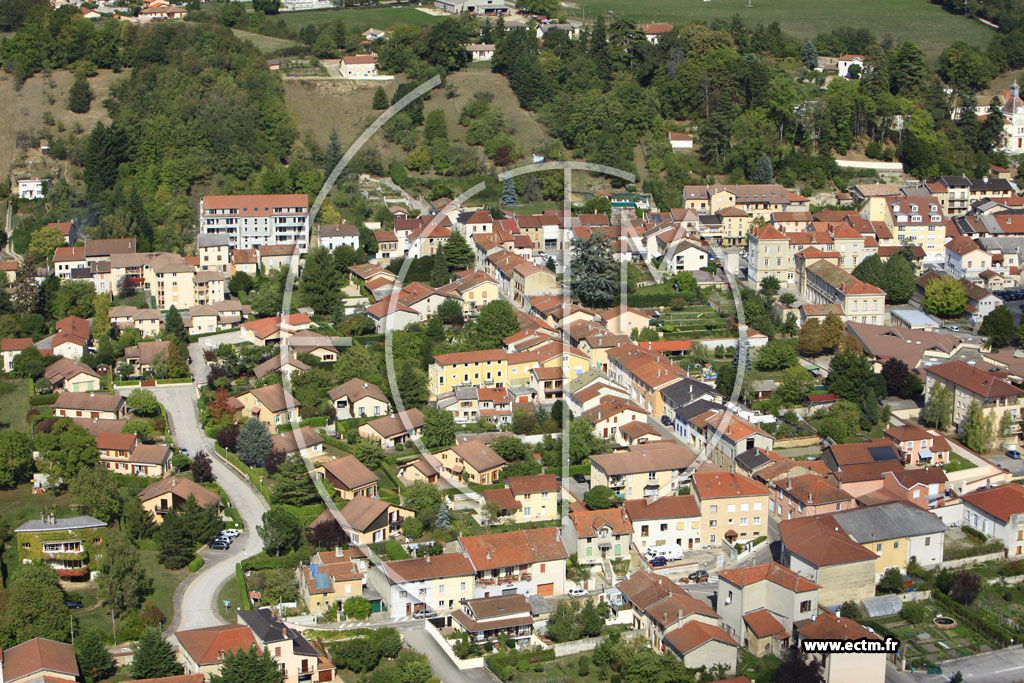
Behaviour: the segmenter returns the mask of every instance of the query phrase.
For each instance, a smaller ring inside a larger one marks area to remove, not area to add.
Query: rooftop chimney
[[[490,551],[487,551],[485,556],[487,560],[491,560],[491,555]]]
[[[431,556],[429,555],[427,555],[425,559],[426,563],[429,564],[430,564],[431,560]]]

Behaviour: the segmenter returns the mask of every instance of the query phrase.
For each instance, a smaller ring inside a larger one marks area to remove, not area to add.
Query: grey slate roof
[[[746,472],[753,472],[773,461],[769,458],[759,448],[752,448],[736,456],[735,461],[736,465],[743,468]]]
[[[714,396],[722,396],[712,385],[706,384],[690,378],[684,378],[679,381],[670,385],[662,390],[663,399],[676,406],[684,406],[701,396],[706,394],[710,394]]]
[[[833,518],[851,538],[860,544],[897,538],[911,537],[944,532],[946,528],[945,524],[934,515],[913,505],[895,502],[877,506],[861,508],[835,514]]]
[[[199,248],[230,246],[230,239],[228,235],[224,234],[208,234],[200,233],[197,237],[197,243]]]
[[[704,399],[700,399],[680,408],[675,411],[677,418],[684,421],[687,421],[709,410],[717,408],[721,409],[723,405]]]
[[[259,609],[238,611],[238,614],[253,633],[258,640],[264,643],[280,642],[286,639],[292,640],[294,653],[302,655],[315,657],[319,654],[303,636],[286,625],[274,615],[268,607]]]
[[[107,526],[105,523],[91,516],[76,516],[67,518],[57,518],[53,524],[42,520],[29,520],[16,529],[15,533],[23,532],[68,530],[81,529]]]

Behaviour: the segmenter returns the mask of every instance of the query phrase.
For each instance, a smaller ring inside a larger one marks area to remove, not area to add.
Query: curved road
[[[246,528],[227,551],[204,549],[201,553],[206,563],[201,570],[185,579],[177,588],[174,598],[174,618],[168,630],[192,629],[225,623],[218,611],[218,597],[221,589],[226,582],[234,579],[236,563],[261,551],[264,544],[255,530],[263,514],[270,507],[247,478],[239,474],[216,455],[213,441],[204,434],[199,423],[195,386],[191,384],[149,386],[149,388],[165,407],[176,446],[185,446],[192,455],[204,448],[211,456],[212,467],[216,482],[223,488],[234,508],[238,510]],[[208,370],[198,345],[193,345],[190,349],[193,373],[199,379],[205,379]],[[118,390],[126,395],[132,388],[126,388]]]

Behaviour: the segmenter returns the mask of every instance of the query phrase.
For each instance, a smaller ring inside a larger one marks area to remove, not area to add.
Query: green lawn
[[[11,380],[7,383],[16,385],[15,390],[3,395],[0,401],[0,426],[17,430],[24,433],[28,433],[28,424],[27,415],[30,407],[29,403],[30,389],[29,380],[22,379],[20,380]]]
[[[140,308],[144,308],[148,307],[148,298],[144,291],[139,291],[129,297],[116,297],[110,306],[134,306]]]
[[[299,29],[307,25],[321,26],[339,19],[343,20],[348,29],[358,29],[360,32],[371,27],[382,29],[387,29],[399,24],[424,25],[439,22],[443,17],[433,16],[413,8],[401,7],[402,8],[332,9],[280,13],[277,18],[283,21],[289,29]]]
[[[619,0],[576,0],[581,9],[572,11],[573,15],[581,14],[584,8],[588,18],[610,11],[637,22],[660,21],[676,24],[730,17],[737,14],[750,25],[778,21],[782,29],[801,40],[811,38],[840,27],[871,30],[879,41],[890,36],[894,42],[913,41],[934,61],[943,49],[958,38],[978,47],[985,47],[994,35],[994,31],[975,21],[947,13],[937,5],[919,0],[863,0],[854,4],[836,0],[821,0],[814,2],[799,0],[636,0],[624,4]]]
[[[261,53],[266,54],[270,54],[282,49],[299,45],[299,43],[291,40],[268,36],[232,28],[232,31],[238,38],[252,42]]]
[[[966,459],[954,452],[951,452],[948,464],[943,467],[944,471],[949,472],[954,472],[973,468],[976,466]]]

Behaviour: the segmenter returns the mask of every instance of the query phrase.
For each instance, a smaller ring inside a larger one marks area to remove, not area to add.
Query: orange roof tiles
[[[774,561],[759,565],[722,570],[718,573],[719,578],[742,588],[765,580],[794,592],[804,592],[817,589],[821,586]]]

